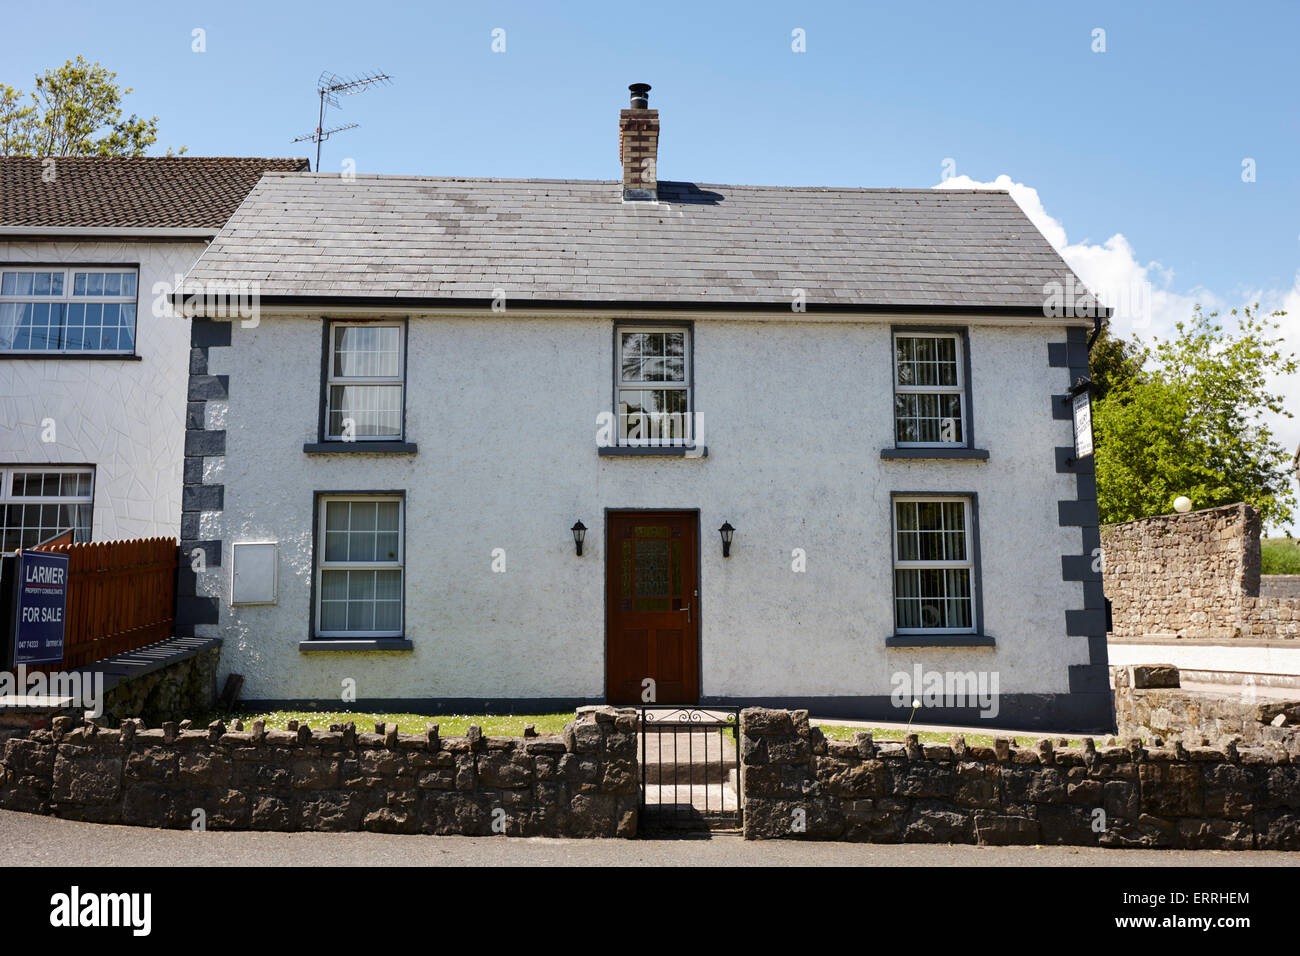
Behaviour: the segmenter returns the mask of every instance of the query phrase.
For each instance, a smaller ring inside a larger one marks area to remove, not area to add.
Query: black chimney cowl
[[[650,84],[642,83],[629,84],[629,89],[631,93],[631,109],[648,109],[648,93],[651,89]]]

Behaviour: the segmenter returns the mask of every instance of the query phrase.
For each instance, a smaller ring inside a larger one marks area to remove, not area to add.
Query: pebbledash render
[[[245,700],[407,708],[557,710],[588,702],[781,706],[852,718],[906,720],[917,697],[929,722],[1097,731],[1112,727],[1094,480],[1090,460],[1074,461],[1069,388],[1087,375],[1092,318],[1063,317],[1044,304],[1079,281],[1005,192],[708,185],[657,179],[658,116],[640,83],[620,118],[621,181],[524,180],[266,173],[191,272],[192,356],[182,547],[196,559],[182,581],[182,626],[223,640],[222,671],[242,675]],[[257,288],[256,318],[230,321],[211,314],[222,290]]]

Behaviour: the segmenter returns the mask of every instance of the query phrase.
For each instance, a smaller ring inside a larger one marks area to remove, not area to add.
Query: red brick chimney
[[[630,109],[621,110],[619,141],[620,160],[623,170],[623,199],[628,200],[657,200],[657,148],[659,132],[658,110],[648,109],[648,93],[651,88],[649,84],[635,83],[628,86],[631,93]]]

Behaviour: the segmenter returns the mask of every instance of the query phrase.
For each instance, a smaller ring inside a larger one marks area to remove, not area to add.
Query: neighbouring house
[[[213,321],[211,300],[177,298],[195,318],[182,546],[206,560],[185,585],[184,625],[223,639],[222,671],[242,674],[248,701],[449,709],[557,709],[581,702],[778,705],[849,717],[906,720],[917,697],[927,720],[994,726],[1103,730],[1112,725],[1092,460],[1074,460],[1069,388],[1087,374],[1092,317],[1052,304],[1079,281],[1006,192],[711,185],[658,179],[659,118],[641,84],[619,119],[621,181],[266,174],[190,272],[189,284],[205,290],[256,286],[256,321]]]
[[[176,316],[167,293],[189,269],[265,170],[306,169],[302,159],[208,158],[0,157],[0,552],[64,536],[80,541],[178,535],[179,529],[190,333],[188,322]]]
[[[1284,587],[1268,587],[1269,577],[1262,575],[1261,518],[1257,507],[1239,503],[1180,514],[1160,515],[1102,528],[1107,595],[1113,604],[1113,623],[1108,650],[1111,663],[1126,666],[1166,663],[1179,668],[1183,683],[1221,685],[1225,694],[1262,693],[1264,687],[1293,695],[1300,694],[1300,598]]]

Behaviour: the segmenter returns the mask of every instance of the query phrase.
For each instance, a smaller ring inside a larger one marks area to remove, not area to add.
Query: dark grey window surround
[[[890,325],[890,353],[889,362],[892,400],[889,415],[890,434],[894,442],[880,451],[883,460],[964,460],[981,461],[989,459],[988,451],[974,447],[974,425],[969,331],[967,327],[959,327],[936,325]],[[964,389],[964,443],[947,447],[923,447],[901,446],[897,444],[896,400],[897,396],[897,373],[895,337],[900,334],[932,334],[959,335],[961,340]]]
[[[404,636],[377,638],[319,638],[315,636],[315,604],[317,593],[317,551],[319,547],[319,525],[320,501],[322,497],[370,495],[400,497],[402,501],[402,551],[403,555],[402,596],[403,609],[402,620],[404,632],[407,624],[406,601],[408,575],[406,563],[407,547],[407,525],[406,490],[317,490],[313,492],[311,570],[308,639],[299,642],[299,652],[377,652],[414,651],[413,643]]]
[[[320,392],[318,400],[318,430],[317,441],[303,444],[303,452],[307,454],[318,454],[405,455],[418,453],[418,444],[406,441],[344,441],[328,438],[326,434],[326,409],[328,401],[328,387],[331,325],[335,322],[356,322],[365,320],[333,318],[322,316],[322,347],[320,383]],[[402,319],[403,350],[402,355],[403,398],[402,417],[402,432],[404,440],[406,433],[406,410],[409,331],[409,319]],[[392,319],[377,320],[391,324]]]
[[[103,268],[121,269],[134,268],[137,274],[136,319],[135,333],[133,337],[133,348],[131,352],[78,354],[53,352],[48,354],[33,352],[0,352],[0,360],[12,360],[31,359],[45,361],[57,360],[92,361],[142,361],[142,357],[137,352],[139,346],[141,278],[141,266],[139,262],[79,262],[75,261],[59,262],[21,262],[5,261],[0,263],[0,268],[60,269],[84,269]]]
[[[697,412],[695,393],[695,362],[694,357],[695,335],[695,321],[680,321],[647,319],[641,320],[615,321],[612,326],[612,363],[611,412],[617,417],[620,370],[619,332],[621,328],[631,326],[674,328],[685,328],[688,332],[688,356],[689,376],[687,385],[688,395],[688,414],[694,416]],[[631,445],[598,447],[598,455],[604,457],[707,457],[707,446],[697,448]]]
[[[885,647],[995,647],[995,639],[983,633],[982,571],[980,544],[978,496],[977,492],[891,491],[889,504],[890,520],[890,576],[891,614],[897,615],[894,564],[897,545],[895,523],[895,500],[900,497],[957,498],[970,500],[972,526],[970,530],[973,564],[974,632],[969,634],[955,634],[945,633],[929,635],[923,633],[893,634],[886,638]]]

